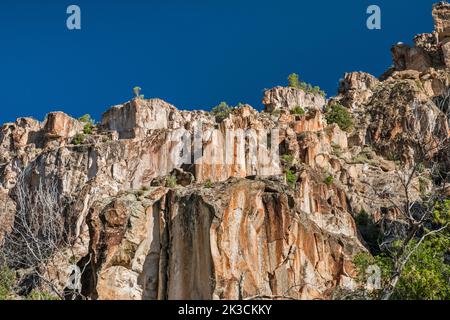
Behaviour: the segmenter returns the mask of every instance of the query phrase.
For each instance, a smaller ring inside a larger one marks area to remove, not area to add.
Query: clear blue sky
[[[295,71],[306,81],[323,88],[330,96],[336,93],[338,80],[345,72],[363,70],[378,76],[391,65],[390,46],[399,41],[411,44],[414,34],[432,31],[431,4],[436,1],[386,0],[305,1],[295,0],[249,1],[241,0],[76,0],[0,0],[0,123],[11,121],[18,117],[29,116],[42,120],[47,112],[60,110],[77,117],[89,113],[98,119],[109,106],[130,100],[133,86],[140,85],[146,98],[159,97],[182,109],[208,109],[224,100],[230,104],[249,103],[260,110],[263,89],[285,84],[287,75]],[[80,5],[82,12],[82,31],[69,31],[66,27],[66,8],[71,4]],[[378,4],[382,11],[382,30],[371,31],[366,28],[366,10],[369,4]]]

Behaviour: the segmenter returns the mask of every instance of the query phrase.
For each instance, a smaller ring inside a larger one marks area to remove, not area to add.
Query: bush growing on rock
[[[211,180],[207,180],[209,181],[206,181],[205,186],[205,188],[212,188],[212,184]]]
[[[47,301],[56,300],[60,300],[60,298],[45,291],[32,290],[30,293],[30,294],[27,295],[26,300],[42,300]]]
[[[173,188],[177,186],[177,180],[176,176],[172,175],[170,176],[168,176],[166,180],[166,187],[171,188]]]
[[[225,102],[221,102],[221,103],[213,108],[212,108],[211,112],[213,116],[215,116],[217,122],[219,123],[221,122],[228,117],[232,110],[232,107],[228,106],[229,105]]]
[[[289,165],[293,165],[292,164],[294,160],[294,156],[289,154],[285,154],[281,156],[281,159],[285,164]]]
[[[80,145],[84,143],[85,139],[85,134],[83,133],[79,133],[75,135],[72,142],[75,145]]]
[[[326,112],[326,119],[328,124],[332,124],[335,123],[339,126],[341,130],[348,131],[353,127],[353,119],[350,112],[349,113],[348,109],[341,105],[336,103]]]
[[[288,83],[289,87],[299,88],[300,86],[299,74],[293,73],[288,76]]]
[[[334,180],[333,176],[332,175],[328,175],[324,180],[324,183],[329,186],[333,184]]]
[[[291,114],[296,115],[300,115],[300,116],[305,114],[305,110],[301,107],[299,106],[297,106],[291,110]]]
[[[82,116],[78,119],[81,122],[86,123],[91,121],[92,120],[90,115],[88,114],[86,114]]]

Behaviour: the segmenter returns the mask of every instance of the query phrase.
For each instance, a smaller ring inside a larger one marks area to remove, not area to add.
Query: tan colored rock
[[[398,44],[393,46],[391,50],[393,58],[394,65],[396,70],[400,71],[407,70],[416,70],[420,72],[424,71],[428,68],[432,66],[432,62],[430,57],[423,48],[415,47],[410,47],[404,44]]]
[[[44,128],[44,133],[47,138],[56,139],[65,139],[73,137],[83,129],[83,124],[77,120],[73,118],[62,112],[52,112],[47,115],[47,117]]]
[[[435,27],[435,31],[438,33],[439,41],[441,41],[446,38],[450,36],[450,4],[446,2],[442,1],[433,5],[432,14],[434,22]]]

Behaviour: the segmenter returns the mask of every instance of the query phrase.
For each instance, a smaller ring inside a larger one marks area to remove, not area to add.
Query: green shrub
[[[140,93],[142,89],[140,88],[142,87],[136,86],[133,88],[133,92],[135,96],[135,98],[140,98],[142,97]]]
[[[389,151],[386,155],[386,159],[390,161],[396,162],[396,163],[400,161],[400,158],[398,154],[392,151]]]
[[[348,131],[353,127],[353,119],[350,113],[347,108],[339,104],[334,104],[328,111],[325,116],[328,124],[332,124],[335,123],[339,126],[341,130]]]
[[[322,96],[325,97],[326,93],[317,86],[312,87],[312,85],[305,82],[300,81],[299,76],[298,74],[294,73],[293,73],[288,76],[288,86],[291,87],[303,90],[307,93],[317,94]]]
[[[92,123],[87,123],[84,125],[83,132],[85,134],[92,134],[94,126]]]
[[[90,115],[88,114],[86,114],[84,115],[78,119],[81,122],[86,123],[91,122],[93,121]]]
[[[88,114],[86,114],[84,115],[78,119],[80,122],[84,123],[83,133],[86,134],[92,134],[94,128],[95,122],[95,120]]]
[[[292,164],[294,160],[294,156],[289,154],[285,154],[281,156],[281,159],[285,164],[289,165],[293,165]]]
[[[296,115],[300,115],[300,116],[305,114],[305,110],[301,107],[299,106],[294,107],[291,111],[291,114]]]
[[[1,268],[0,266],[0,300],[7,300],[12,299],[13,295],[13,288],[15,284],[15,273],[6,266],[2,266]]]
[[[290,169],[286,169],[285,171],[285,175],[287,183],[292,187],[295,187],[295,185],[297,181],[297,177],[295,173],[291,170]]]
[[[428,187],[427,180],[425,178],[421,177],[420,176],[418,181],[419,183],[419,191],[422,196],[425,196],[427,192],[427,185]]]
[[[293,73],[288,76],[288,83],[289,87],[299,88],[300,86],[299,75],[295,73]]]
[[[379,253],[380,249],[378,244],[378,240],[381,235],[380,227],[374,222],[372,218],[365,210],[361,210],[354,220],[360,233],[362,237],[367,244],[369,248],[372,253]]]
[[[419,163],[417,165],[417,171],[420,173],[424,173],[425,169],[425,166],[423,162]]]
[[[340,157],[342,154],[342,150],[341,146],[337,144],[332,142],[331,145],[333,152],[336,156]]]
[[[212,108],[211,112],[215,117],[216,121],[219,123],[221,122],[228,117],[232,110],[232,108],[225,102],[221,102],[221,103],[213,108]]]
[[[166,178],[166,187],[171,188],[173,188],[177,186],[177,180],[176,176],[171,175]]]
[[[329,186],[333,184],[334,180],[333,176],[332,175],[328,175],[324,180],[324,183]]]
[[[205,188],[212,188],[212,184],[211,180],[207,180],[209,181],[206,181],[205,186]]]
[[[450,266],[447,261],[448,257],[448,250],[450,243],[449,233],[447,232],[426,238],[414,253],[406,265],[401,277],[393,294],[392,299],[409,300],[450,300],[450,287],[449,283],[450,275]],[[411,247],[417,245],[417,239],[411,245]]]
[[[60,300],[59,296],[58,298],[57,296],[45,291],[39,291],[35,289],[34,289],[26,296],[26,300],[43,300],[47,301],[56,300]]]
[[[76,145],[80,145],[84,143],[85,139],[85,134],[83,133],[79,133],[75,135],[72,141],[73,144]]]

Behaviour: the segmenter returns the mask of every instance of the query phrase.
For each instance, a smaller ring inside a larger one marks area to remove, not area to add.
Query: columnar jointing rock
[[[320,110],[324,107],[326,102],[324,97],[318,94],[308,93],[300,89],[295,88],[291,87],[276,87],[266,91],[263,99],[263,103],[265,106],[265,111],[270,112],[279,109],[285,109],[290,110],[296,107],[301,107],[307,110],[313,109],[316,110]]]
[[[140,196],[129,194],[99,203],[91,211],[90,228],[99,232],[92,235],[91,249],[98,269],[98,281],[94,290],[100,299],[139,299],[143,298],[160,299],[239,299],[260,296],[280,296],[285,295],[296,298],[323,298],[337,285],[348,287],[354,284],[350,277],[354,272],[351,260],[354,253],[364,249],[356,238],[355,226],[350,224],[349,234],[335,235],[332,225],[328,231],[321,220],[311,220],[306,213],[302,213],[289,191],[279,187],[269,181],[232,180],[227,183],[216,184],[213,188],[200,190],[195,188],[171,191],[167,195],[162,188],[153,188]],[[343,228],[352,217],[343,219]],[[123,228],[127,220],[128,226]]]

